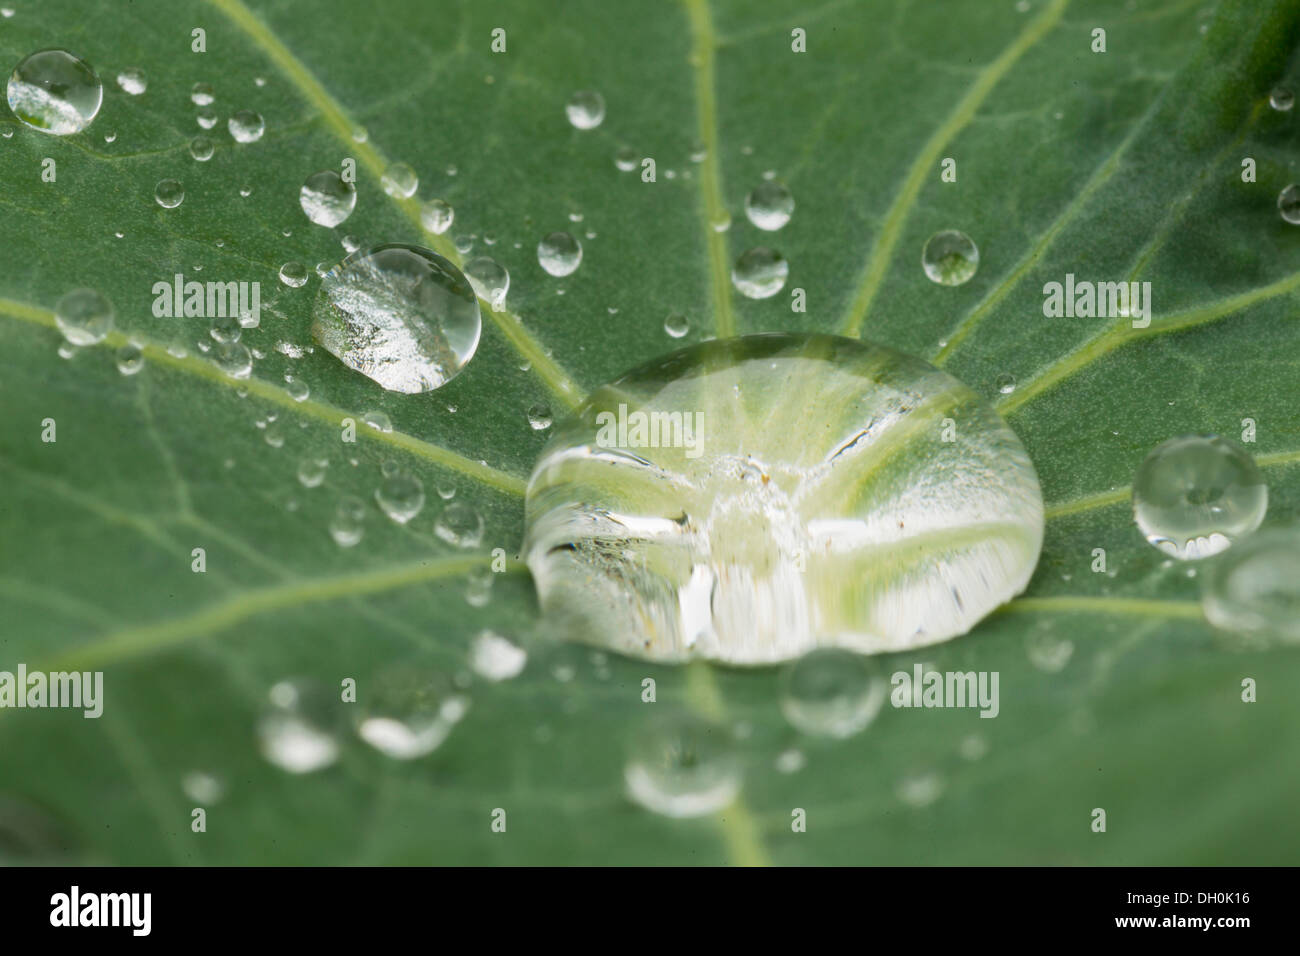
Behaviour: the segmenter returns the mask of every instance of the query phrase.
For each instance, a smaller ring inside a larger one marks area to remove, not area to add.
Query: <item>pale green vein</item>
[[[1131,496],[1131,486],[1124,486],[1107,491],[1095,493],[1050,505],[1045,508],[1045,514],[1048,520],[1075,514],[1128,501]],[[1262,468],[1266,468],[1300,463],[1300,449],[1263,454],[1255,457],[1256,464]]]
[[[360,416],[316,400],[296,401],[283,389],[255,377],[241,380],[233,380],[211,362],[193,356],[176,357],[161,346],[139,336],[113,331],[101,344],[115,348],[131,342],[140,346],[148,362],[176,369],[226,387],[243,388],[261,399],[338,427],[345,417],[359,422]],[[522,496],[526,487],[524,480],[399,431],[385,432],[363,426],[357,429],[358,436],[393,446],[432,463],[469,476],[484,484],[511,495]],[[0,313],[30,323],[57,329],[53,312],[21,302],[0,298]]]
[[[353,137],[358,126],[311,72],[279,39],[270,29],[239,0],[207,0],[220,10],[260,48],[290,80],[308,102],[320,112],[329,128],[362,163],[378,181],[391,163],[370,141],[358,143]],[[532,368],[552,392],[570,407],[577,407],[583,396],[582,391],[525,327],[518,316],[507,310],[495,311],[487,300],[480,300],[482,310],[489,316],[516,351],[530,363]],[[426,234],[429,242],[440,254],[459,266],[463,261],[451,241],[444,236]],[[389,197],[416,226],[422,230],[419,199]]]
[[[738,866],[768,866],[772,863],[762,843],[760,827],[740,795],[729,806],[720,812],[717,821],[727,848],[729,858]],[[715,680],[712,665],[696,660],[686,666],[686,700],[693,711],[715,722],[722,722],[726,716],[723,701]]]
[[[717,338],[735,336],[736,326],[732,309],[730,276],[726,236],[714,227],[727,216],[725,202],[722,194],[715,92],[715,58],[717,45],[708,0],[685,0],[693,41],[691,59],[694,71],[698,137],[705,152],[699,175],[704,236],[708,255],[711,298]]]
[[[970,87],[943,123],[935,130],[914,161],[902,187],[888,210],[881,230],[873,246],[862,278],[842,326],[846,335],[855,336],[860,334],[871,305],[891,262],[894,248],[901,237],[903,227],[927,177],[932,175],[943,152],[955,135],[970,122],[985,99],[1022,55],[1058,23],[1070,0],[1055,0],[1033,19],[1001,54],[981,70]]]
[[[218,633],[259,615],[370,594],[385,592],[467,573],[491,560],[488,555],[464,555],[306,581],[281,584],[248,591],[230,599],[207,606],[191,614],[150,625],[122,629],[94,639],[59,656],[50,665],[55,668],[89,669],[173,646],[190,639]]]
[[[1153,319],[1146,329],[1132,329],[1130,319],[1124,317],[1122,325],[1112,326],[1041,370],[1020,388],[994,404],[1004,416],[1015,411],[1032,400],[1121,346],[1148,338],[1180,331],[1210,323],[1259,303],[1291,292],[1300,286],[1300,272],[1267,285],[1199,307],[1172,314],[1159,320]]]
[[[1150,616],[1163,618],[1202,619],[1201,607],[1197,602],[1099,596],[1053,596],[1015,599],[1002,607],[998,613],[1075,612],[1129,616]]]

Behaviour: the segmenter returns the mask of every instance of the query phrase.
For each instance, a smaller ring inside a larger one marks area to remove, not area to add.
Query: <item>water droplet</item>
[[[87,128],[96,116],[102,103],[103,93],[101,81],[89,64],[64,49],[46,49],[31,54],[16,66],[8,81],[7,96],[9,107],[20,121],[36,130],[62,136],[78,133]]]
[[[467,576],[465,595],[465,599],[471,606],[479,608],[485,607],[490,601],[492,587],[494,583],[495,575],[489,566],[472,569]]]
[[[122,90],[130,95],[137,96],[143,94],[147,88],[147,77],[141,69],[133,67],[125,69],[118,73],[116,80],[118,85]]]
[[[715,232],[722,233],[727,232],[731,225],[732,219],[729,213],[723,211],[718,218],[711,222],[711,227]]]
[[[409,164],[398,162],[389,165],[381,177],[381,186],[388,195],[395,198],[409,198],[415,193],[418,187],[418,176],[414,170]]]
[[[211,319],[209,331],[211,338],[220,343],[233,343],[238,341],[242,334],[242,326],[236,316],[218,316]]]
[[[571,124],[576,128],[582,130],[592,129],[599,126],[605,118],[605,102],[600,93],[592,90],[584,90],[574,93],[566,104],[566,114]]]
[[[375,499],[383,511],[394,521],[400,524],[405,524],[417,515],[424,505],[425,497],[422,481],[413,474],[403,469],[396,469],[385,475],[375,493]]]
[[[463,369],[477,350],[481,328],[481,314],[471,284],[451,262],[422,247],[403,244],[385,244],[352,253],[324,277],[315,305],[312,331],[314,339],[350,367],[366,375],[386,389],[410,394],[431,390],[446,383]]]
[[[364,534],[365,504],[360,498],[349,495],[341,498],[337,504],[335,512],[329,526],[330,535],[340,547],[352,547],[359,543]]]
[[[1016,389],[1016,380],[1010,373],[1004,373],[997,376],[995,380],[995,386],[1000,394],[1011,394]]]
[[[615,153],[614,160],[617,169],[621,171],[628,172],[634,170],[639,163],[640,158],[638,152],[629,147],[624,146],[619,148]]]
[[[751,223],[761,230],[770,231],[778,230],[787,224],[795,208],[794,198],[786,186],[774,180],[762,182],[749,193],[745,200],[745,212]]]
[[[973,277],[978,268],[979,252],[974,242],[964,233],[954,230],[946,230],[935,233],[928,239],[923,249],[922,262],[925,273],[930,280],[938,284],[949,286],[961,285]]]
[[[194,138],[191,142],[189,148],[190,153],[193,159],[200,162],[205,162],[211,159],[214,153],[215,148],[211,139],[206,136],[200,135]]]
[[[172,179],[165,179],[158,182],[155,189],[154,197],[159,206],[168,209],[175,208],[181,204],[185,194],[183,185],[179,181]]]
[[[595,391],[551,438],[527,486],[525,552],[544,610],[576,639],[657,661],[700,657],[747,664],[794,659],[824,642],[873,653],[931,644],[964,633],[993,609],[1024,589],[1037,561],[1043,534],[1042,498],[1034,469],[1017,438],[983,399],[949,375],[911,356],[872,344],[830,336],[766,334],[702,343],[658,359]],[[941,423],[949,416],[962,424],[948,441]],[[797,396],[819,395],[815,411]]]
[[[421,208],[421,223],[426,230],[434,234],[441,235],[449,229],[454,220],[454,209],[450,204],[441,199],[434,198],[425,202]]]
[[[250,376],[253,362],[252,354],[246,346],[238,342],[218,343],[213,352],[213,358],[217,365],[227,376],[237,379],[245,379]]]
[[[1262,474],[1248,452],[1233,440],[1217,436],[1188,435],[1171,439],[1152,449],[1139,468],[1133,482],[1133,514],[1138,527],[1149,542],[1177,559],[1201,559],[1227,549],[1233,542],[1258,528],[1267,510],[1268,493]]]
[[[490,630],[483,630],[476,635],[471,644],[469,654],[469,662],[472,670],[481,677],[494,682],[511,679],[521,673],[527,661],[527,652],[505,637]]]
[[[1300,185],[1292,184],[1284,188],[1278,196],[1277,204],[1281,217],[1290,224],[1300,224]]]
[[[509,287],[509,274],[505,267],[492,258],[485,256],[480,256],[466,262],[463,268],[464,274],[469,280],[476,294],[490,304],[494,310],[502,310],[504,306]]]
[[[279,277],[283,284],[292,288],[300,288],[307,282],[309,275],[308,269],[303,263],[296,261],[290,261],[283,264],[279,271]]]
[[[945,786],[942,776],[937,771],[917,771],[904,776],[896,786],[897,797],[904,803],[918,809],[931,805],[941,797]]]
[[[107,145],[116,141],[117,135],[116,131],[110,131],[104,134],[104,140]]]
[[[262,755],[271,763],[291,773],[301,774],[320,770],[336,761],[339,754],[337,735],[342,712],[338,698],[323,685],[305,679],[279,682],[270,689],[268,706],[256,726]]]
[[[264,440],[267,445],[273,448],[282,448],[286,439],[282,428],[277,425],[267,427],[264,433]]]
[[[358,737],[391,759],[411,760],[431,753],[441,745],[466,712],[469,702],[444,675],[426,670],[397,667],[382,673],[368,683],[370,690],[363,700],[357,725]]]
[[[201,771],[192,771],[182,776],[181,787],[184,794],[198,805],[206,807],[219,803],[225,794],[225,787],[222,781],[215,775]]]
[[[144,355],[141,347],[133,343],[128,343],[120,346],[115,355],[116,366],[121,374],[125,376],[134,375],[144,368]]]
[[[1058,673],[1066,667],[1073,654],[1074,645],[1071,640],[1063,638],[1049,630],[1042,630],[1031,633],[1026,639],[1026,651],[1031,664],[1037,669],[1046,673]]]
[[[765,299],[777,294],[784,287],[789,271],[789,264],[780,253],[766,247],[756,247],[745,252],[737,260],[732,271],[732,283],[740,293],[751,299]]]
[[[308,384],[292,374],[285,374],[286,390],[289,395],[294,401],[299,402],[306,401],[310,396],[310,388]]]
[[[239,143],[251,143],[260,139],[264,133],[265,127],[263,119],[260,114],[250,110],[240,110],[233,114],[229,119],[227,124],[230,134]]]
[[[210,84],[203,82],[197,82],[192,86],[190,97],[194,104],[200,106],[207,106],[212,104],[215,100],[215,94],[213,88]]]
[[[540,431],[548,429],[553,424],[553,416],[551,408],[546,403],[536,403],[527,410],[527,416],[531,429]]]
[[[1275,88],[1271,91],[1269,99],[1270,105],[1275,111],[1284,112],[1291,110],[1294,105],[1294,94],[1290,89],[1280,86]]]
[[[323,227],[332,228],[340,224],[348,218],[356,207],[357,191],[353,184],[346,181],[335,170],[322,170],[309,176],[301,187],[299,198],[301,208],[310,221]]]
[[[824,647],[810,652],[797,660],[786,673],[781,704],[782,713],[792,725],[804,733],[837,738],[847,738],[860,732],[877,716],[886,696],[886,683],[876,662],[852,652],[833,647]]]
[[[239,194],[242,198],[246,198],[250,196],[252,191],[251,187],[247,186],[239,188]]]
[[[959,751],[962,758],[969,761],[981,760],[989,751],[988,740],[979,734],[969,734],[960,742]]]
[[[484,530],[484,523],[480,514],[471,506],[463,502],[453,501],[446,506],[436,522],[434,530],[437,536],[445,542],[461,548],[470,549],[478,546],[481,542]]]
[[[670,313],[664,321],[664,331],[671,337],[675,339],[684,337],[690,330],[689,320],[683,315],[679,313]]]
[[[369,410],[362,413],[362,420],[367,426],[380,432],[389,433],[393,432],[393,427],[390,417],[382,411],[376,410]]]
[[[569,232],[555,232],[548,235],[539,243],[537,251],[539,263],[548,274],[555,277],[562,277],[570,275],[579,267],[582,257],[582,246]]]
[[[92,289],[82,288],[68,292],[56,302],[55,313],[56,324],[68,343],[77,346],[93,345],[101,342],[113,328],[115,316],[113,306],[102,294]]]
[[[1224,555],[1211,564],[1205,581],[1202,602],[1206,620],[1220,629],[1251,638],[1279,637],[1290,642],[1300,641],[1300,530],[1293,526],[1264,530],[1235,545]]]
[[[802,770],[806,765],[806,757],[800,750],[791,748],[781,752],[775,760],[775,766],[778,772],[785,774],[791,774]]]
[[[201,107],[196,113],[196,121],[199,127],[204,130],[210,130],[216,127],[218,119],[216,111],[209,107]]]
[[[732,803],[740,791],[742,776],[731,733],[724,727],[694,718],[676,717],[646,729],[633,744],[624,773],[628,795],[636,803],[657,814],[675,818],[699,817],[720,811]]]
[[[303,459],[299,464],[297,474],[299,482],[306,488],[312,488],[317,487],[323,483],[328,465],[328,459],[312,457]]]
[[[690,148],[689,157],[690,161],[694,163],[701,163],[708,157],[708,150],[704,143],[700,142],[694,142]]]

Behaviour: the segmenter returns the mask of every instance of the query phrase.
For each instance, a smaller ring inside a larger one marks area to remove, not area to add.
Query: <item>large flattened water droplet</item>
[[[412,394],[439,388],[462,370],[476,352],[481,330],[481,315],[477,299],[468,280],[451,262],[425,248],[404,244],[383,244],[354,252],[325,275],[315,304],[312,334],[316,341],[346,364],[387,389]]]
[[[1291,642],[1300,642],[1300,528],[1287,527],[1261,531],[1235,546],[1211,565],[1205,584],[1202,604],[1206,618],[1219,629],[1252,638],[1276,637]]]
[[[1267,488],[1260,470],[1247,451],[1235,442],[1217,435],[1188,435],[1170,439],[1152,450],[1139,468],[1133,483],[1132,503],[1135,523],[1149,542],[1174,557],[1185,560],[1204,558],[1227,549],[1235,540],[1257,529],[1267,511]]]
[[[525,554],[546,612],[577,639],[643,658],[672,661],[698,657],[746,665],[793,659],[818,646],[842,646],[861,652],[892,651],[934,643],[963,633],[1026,585],[1038,558],[1043,532],[1043,504],[1035,471],[1017,437],[980,397],[949,375],[913,357],[877,345],[830,336],[766,334],[694,345],[650,363],[599,389],[553,434],[527,486]]]
[[[725,728],[697,718],[676,716],[646,730],[633,744],[624,773],[628,797],[655,813],[674,818],[692,818],[719,811],[730,805],[740,791],[742,772],[731,735]]]
[[[60,136],[75,134],[89,126],[99,111],[103,97],[102,83],[90,65],[70,52],[60,49],[46,49],[31,54],[16,66],[8,81],[7,96],[9,106],[18,119],[33,129]]]

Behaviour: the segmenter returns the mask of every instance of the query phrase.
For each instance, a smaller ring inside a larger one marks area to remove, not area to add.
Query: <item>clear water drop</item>
[[[1300,224],[1300,185],[1290,184],[1279,193],[1277,204],[1280,215],[1288,224]]]
[[[247,346],[238,342],[217,343],[213,351],[213,358],[219,368],[228,376],[235,379],[247,379],[251,374],[253,358]]]
[[[699,657],[744,665],[789,660],[827,643],[867,653],[904,650],[960,635],[1024,588],[1038,560],[1044,525],[1042,497],[1032,464],[1019,441],[987,402],[954,378],[917,358],[866,342],[821,335],[762,334],[698,344],[662,357],[593,392],[553,434],[528,481],[524,551],[545,615],[573,638],[633,656],[673,661]],[[963,424],[947,442],[942,421],[950,417]]]
[[[206,162],[211,159],[214,154],[215,148],[213,141],[209,137],[200,135],[193,138],[190,143],[189,148],[190,154],[193,159],[199,162]]]
[[[429,200],[422,205],[420,214],[422,226],[431,233],[438,235],[444,234],[450,227],[454,220],[454,210],[452,206],[442,199],[435,198]]]
[[[497,682],[511,679],[521,673],[527,662],[527,652],[508,638],[490,630],[483,630],[476,635],[471,644],[469,652],[469,661],[471,669],[478,675],[490,681]]]
[[[914,808],[920,809],[935,803],[942,795],[945,788],[945,782],[941,774],[931,769],[908,773],[896,783],[895,792],[902,802]]]
[[[442,744],[467,711],[468,701],[443,674],[419,668],[393,667],[367,682],[368,691],[358,706],[357,734],[362,740],[389,758],[408,761],[428,755]]]
[[[243,328],[236,316],[218,316],[210,319],[209,333],[212,339],[220,343],[233,343],[239,341],[242,334]]]
[[[471,506],[464,502],[452,501],[446,506],[435,524],[435,534],[442,540],[457,547],[468,549],[476,548],[481,542],[484,530],[484,523],[481,515]]]
[[[979,262],[979,252],[974,242],[965,234],[956,230],[945,230],[933,234],[924,245],[922,256],[923,269],[930,280],[940,285],[954,286],[963,284],[975,275]]]
[[[297,472],[297,477],[300,483],[307,488],[314,488],[320,486],[324,480],[328,465],[328,459],[317,457],[308,457],[300,461]]]
[[[143,369],[145,360],[143,350],[140,346],[133,343],[126,343],[118,348],[115,354],[115,363],[120,373],[125,376],[134,375]]]
[[[418,515],[424,504],[425,496],[422,482],[417,476],[403,469],[396,469],[384,476],[375,492],[375,498],[380,507],[389,518],[400,524],[405,524]]]
[[[129,95],[136,96],[143,94],[147,88],[147,77],[141,69],[133,67],[120,71],[116,78],[118,86]]]
[[[45,49],[26,56],[15,68],[8,81],[7,96],[9,107],[17,118],[31,128],[54,135],[65,136],[80,132],[89,126],[99,111],[103,96],[101,81],[89,64],[65,49]]]
[[[94,289],[82,288],[68,292],[57,301],[55,309],[56,325],[68,343],[77,346],[93,345],[102,341],[113,328],[115,316],[113,307],[106,297]]]
[[[237,142],[245,144],[255,142],[263,137],[265,126],[262,116],[255,111],[247,110],[239,110],[228,119],[227,127],[231,135]]]
[[[409,164],[398,162],[388,166],[381,177],[381,185],[385,193],[394,198],[410,198],[418,189],[418,177],[415,171]]]
[[[995,381],[995,386],[999,393],[1004,394],[1011,394],[1016,389],[1016,380],[1010,373],[1003,373],[998,375]]]
[[[347,495],[339,500],[329,526],[329,534],[340,547],[353,547],[361,541],[365,528],[365,503],[355,496]]]
[[[537,252],[539,263],[548,274],[555,277],[568,276],[578,269],[582,258],[582,248],[580,242],[568,232],[555,232],[544,237],[538,245]]]
[[[196,122],[199,127],[205,131],[214,129],[218,121],[218,117],[216,111],[209,107],[202,107],[196,111]]]
[[[286,391],[293,400],[297,402],[302,402],[307,400],[310,396],[310,388],[308,384],[293,374],[285,374]]]
[[[617,169],[624,172],[629,172],[634,170],[638,166],[640,159],[638,152],[630,147],[623,146],[619,148],[614,155],[614,162]]]
[[[157,183],[154,193],[154,197],[158,205],[166,209],[174,208],[182,204],[185,194],[184,187],[180,182],[174,179],[164,179]]]
[[[647,728],[633,743],[624,772],[627,793],[634,802],[655,813],[672,818],[691,818],[715,813],[728,807],[740,792],[742,774],[733,736],[725,727],[691,717],[674,717]]]
[[[573,94],[568,101],[565,108],[569,122],[578,130],[588,130],[598,127],[605,119],[605,103],[601,93],[591,90],[582,90]]]
[[[308,680],[285,680],[271,687],[268,703],[257,725],[257,733],[261,752],[269,762],[291,773],[302,774],[320,770],[335,762],[339,755],[338,733],[342,714],[340,700],[324,685]]]
[[[865,729],[878,714],[887,694],[887,683],[876,662],[849,651],[833,647],[824,647],[812,651],[795,661],[786,672],[781,700],[782,713],[794,727],[805,733],[836,738],[847,738]]]
[[[1263,640],[1275,637],[1290,642],[1300,641],[1300,528],[1289,526],[1263,530],[1238,543],[1211,564],[1203,586],[1202,605],[1207,620],[1219,629],[1244,637]]]
[[[283,264],[279,271],[279,277],[282,283],[291,288],[300,288],[307,282],[309,275],[306,265],[298,261],[290,261]]]
[[[1073,655],[1074,645],[1072,641],[1057,634],[1050,630],[1038,630],[1026,637],[1026,650],[1029,661],[1036,669],[1045,673],[1058,673],[1066,667]]]
[[[1293,92],[1288,88],[1279,86],[1273,89],[1270,93],[1269,99],[1270,105],[1275,111],[1284,112],[1291,110],[1294,105],[1295,97]]]
[[[307,218],[315,224],[328,228],[332,228],[344,222],[352,213],[356,206],[357,192],[354,184],[346,181],[335,170],[322,170],[309,176],[301,187],[299,197],[300,205]]]
[[[765,231],[779,230],[787,224],[791,217],[795,207],[794,199],[788,188],[783,184],[774,180],[765,180],[753,189],[745,198],[745,208],[746,216],[754,226]]]
[[[324,276],[315,305],[312,333],[315,340],[343,362],[389,390],[412,394],[437,388],[456,376],[475,354],[481,331],[481,312],[470,281],[448,260],[422,247],[403,244],[383,244],[354,252]]]
[[[362,422],[372,429],[385,433],[391,433],[393,430],[393,425],[389,416],[382,411],[376,410],[368,410],[362,413]]]
[[[689,321],[686,316],[680,313],[671,313],[666,318],[664,322],[664,331],[672,338],[676,339],[684,337],[689,332],[690,328]]]
[[[528,408],[527,417],[530,426],[533,430],[540,431],[549,429],[553,422],[553,415],[550,406],[544,403],[536,403]]]
[[[494,310],[503,310],[509,288],[510,278],[507,269],[494,259],[486,256],[479,256],[465,262],[463,269],[465,275],[469,280],[477,296],[487,301]]]
[[[192,771],[185,774],[181,780],[181,788],[184,794],[198,805],[206,807],[214,805],[221,801],[225,793],[225,786],[221,779],[214,774],[202,771]]]
[[[780,253],[766,247],[755,247],[746,251],[737,259],[732,271],[732,283],[742,295],[752,299],[765,299],[775,295],[784,287],[789,271],[789,264]]]
[[[1268,507],[1268,491],[1261,472],[1249,453],[1238,443],[1217,435],[1190,435],[1173,438],[1152,449],[1139,468],[1133,481],[1132,502],[1135,523],[1149,542],[1171,556],[1183,560],[1201,559],[1222,551],[1260,526]]]
[[[210,106],[215,100],[215,93],[211,84],[204,82],[196,82],[191,89],[190,97],[192,102],[198,106]]]

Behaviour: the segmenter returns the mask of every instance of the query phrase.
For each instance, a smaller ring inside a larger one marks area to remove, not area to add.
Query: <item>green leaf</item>
[[[1202,621],[1196,565],[1167,562],[1132,526],[1127,485],[1147,450],[1174,434],[1259,428],[1253,451],[1270,484],[1270,526],[1300,511],[1300,329],[1294,316],[1300,231],[1278,218],[1275,198],[1293,175],[1297,116],[1267,106],[1274,84],[1295,83],[1300,3],[1023,3],[573,2],[565,4],[195,0],[106,5],[43,0],[0,22],[4,63],[59,45],[89,60],[106,82],[104,107],[87,132],[58,139],[7,118],[1,145],[0,427],[0,667],[103,669],[105,711],[0,710],[0,853],[126,863],[1284,863],[1296,856],[1292,799],[1300,780],[1292,691],[1300,678],[1294,647],[1242,652]],[[690,318],[686,340],[766,330],[849,332],[929,358],[996,403],[1032,454],[1050,508],[1044,553],[1029,591],[962,638],[885,664],[1000,672],[1000,712],[886,709],[866,732],[834,745],[799,737],[780,717],[778,671],[647,665],[542,640],[529,576],[513,564],[481,609],[465,601],[468,573],[522,540],[522,488],[546,434],[531,429],[525,410],[545,401],[559,414],[620,372],[683,344],[662,330],[670,312]],[[388,394],[320,349],[292,360],[276,344],[307,345],[316,278],[296,291],[277,282],[282,262],[337,262],[343,232],[371,241],[421,242],[459,260],[450,240],[421,231],[418,202],[439,195],[457,209],[454,229],[511,269],[510,313],[484,312],[484,341],[465,372],[436,393]],[[294,777],[259,756],[254,731],[269,685],[293,675],[337,683],[415,664],[461,673],[470,638],[487,627],[532,648],[524,674],[501,684],[471,683],[469,713],[437,751],[415,762],[390,761],[349,738],[335,767]],[[622,793],[625,742],[653,720],[684,709],[742,726],[743,797],[716,818],[675,822],[635,808]],[[262,353],[248,382],[228,380],[199,350],[204,320],[154,318],[151,287],[174,276],[263,283],[263,322],[243,338]],[[1044,318],[1043,285],[1066,277],[1151,282],[1155,318],[1145,330],[1122,320]],[[400,527],[370,505],[363,541],[340,549],[326,530],[340,496],[371,497],[385,460],[418,472],[430,497],[421,515]],[[88,285],[116,303],[118,332],[64,360],[51,308],[64,292]],[[334,233],[306,222],[296,199],[303,179],[356,158],[359,208]],[[925,238],[947,227],[966,231],[981,248],[979,273],[958,288],[929,283],[918,262]],[[792,263],[786,292],[766,301],[744,300],[730,287],[730,263],[747,247],[771,243]],[[780,233],[759,233],[743,219],[743,197],[771,169],[792,188],[798,209]],[[446,484],[485,518],[481,549],[459,551],[433,533]],[[536,241],[560,228],[584,238],[582,268],[560,281],[536,263]],[[181,777],[197,769],[220,777],[227,792],[195,834]],[[193,83],[216,88],[215,157],[193,161]],[[602,92],[609,115],[595,131],[572,129],[562,106],[584,87]],[[396,202],[378,186],[384,166],[400,159],[421,175],[418,197]],[[268,131],[258,143],[235,144],[223,123],[238,108],[261,112]],[[382,410],[395,427],[340,444],[340,420]],[[655,184],[612,163],[623,144],[658,161]],[[145,370],[121,376],[113,352],[129,339],[144,344]],[[170,211],[152,201],[157,181],[182,180],[186,200]],[[146,93],[128,97],[112,78],[134,65],[150,77]],[[300,486],[299,461],[329,457],[324,485]],[[312,387],[303,403],[282,387],[288,370]],[[797,747],[804,769],[778,773],[776,757]],[[935,802],[919,807],[917,781],[942,784]],[[1240,701],[1244,677],[1259,681],[1258,703]],[[807,290],[807,313],[790,311],[791,288]],[[643,678],[656,679],[658,703],[641,703]],[[807,31],[807,53],[791,52],[791,29]],[[807,810],[807,833],[791,832],[792,809]],[[507,30],[507,53],[490,52],[495,27]],[[1095,807],[1107,810],[1107,833],[1090,831]],[[957,182],[940,181],[943,159],[957,160]],[[493,809],[507,810],[507,833],[491,831]],[[208,52],[191,52],[191,30],[202,27]],[[43,420],[57,422],[57,443],[41,442]],[[202,547],[208,571],[191,572],[192,549]]]

